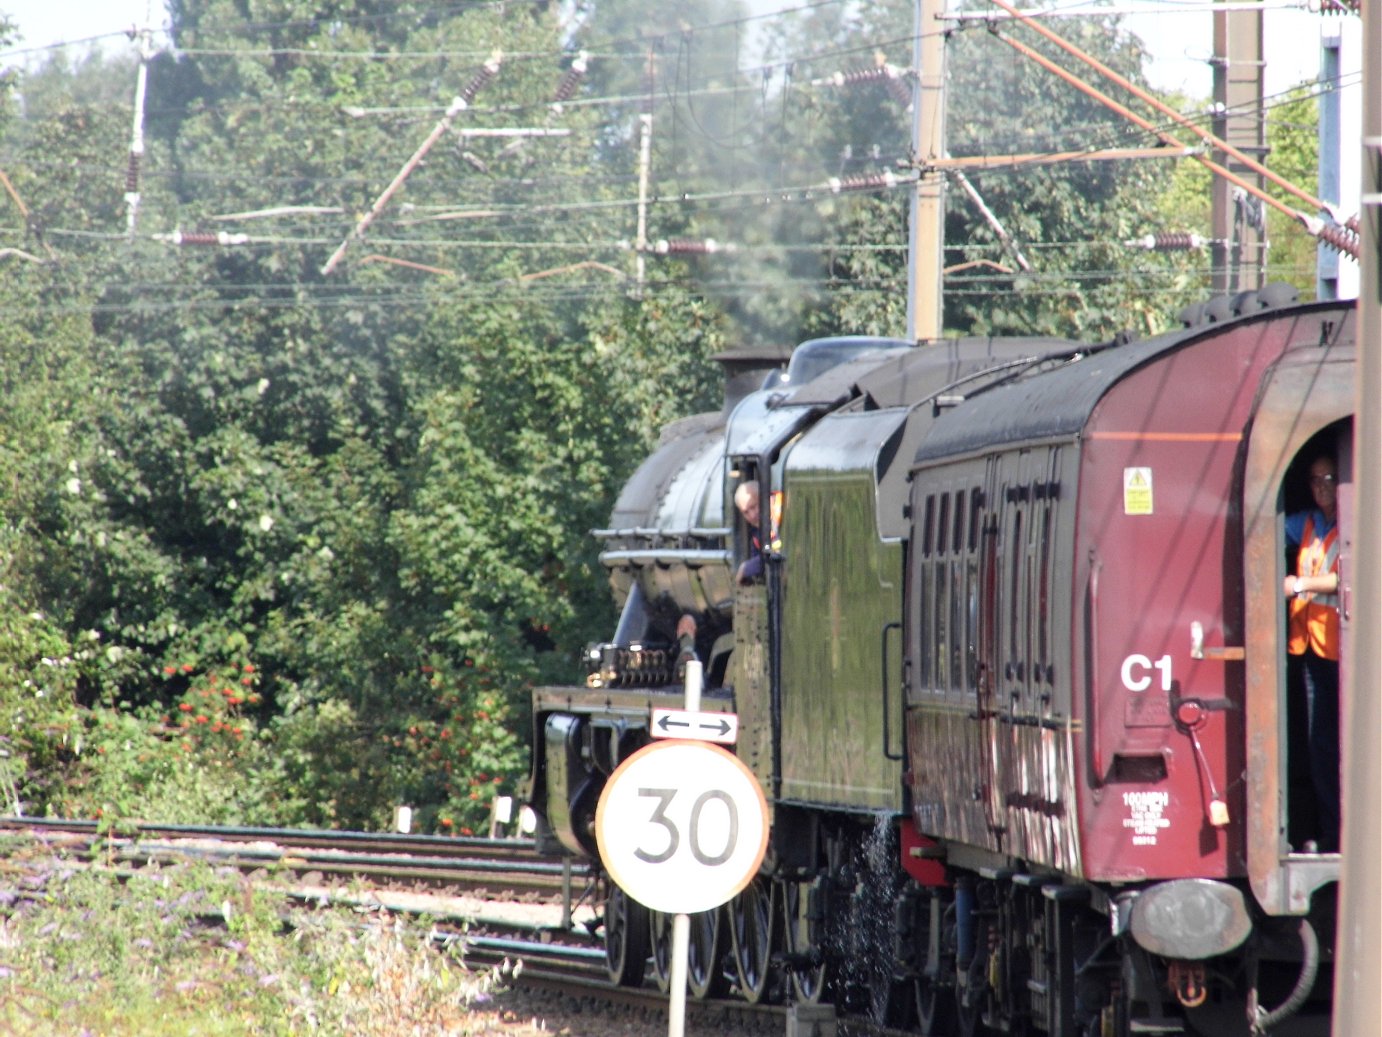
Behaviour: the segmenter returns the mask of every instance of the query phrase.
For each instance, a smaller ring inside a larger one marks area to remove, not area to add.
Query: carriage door
[[[1034,679],[1031,612],[1034,575],[1033,568],[1034,510],[1033,487],[1038,481],[1032,472],[1033,454],[1026,451],[1008,454],[997,459],[998,538],[992,559],[996,566],[992,581],[995,600],[995,622],[989,626],[997,655],[988,690],[991,698],[979,705],[985,722],[985,751],[990,770],[988,804],[989,822],[994,832],[1011,836],[1007,806],[1017,772],[1018,728],[1033,712],[1032,693]]]
[[[1286,513],[1310,506],[1305,468],[1320,449],[1331,451],[1337,463],[1341,585],[1341,638],[1346,658],[1353,507],[1352,461],[1353,351],[1290,349],[1268,375],[1254,416],[1243,483],[1243,573],[1246,661],[1245,708],[1247,785],[1248,871],[1255,896],[1269,915],[1301,915],[1308,911],[1313,891],[1338,879],[1338,855],[1303,853],[1303,845],[1292,845],[1291,731],[1304,721],[1299,715],[1292,724],[1294,672],[1287,662],[1286,604],[1282,589],[1288,563],[1283,525]]]

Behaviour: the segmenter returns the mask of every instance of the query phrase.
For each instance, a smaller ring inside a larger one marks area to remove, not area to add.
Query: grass
[[[462,940],[441,941],[427,924],[373,912],[284,906],[283,896],[251,884],[236,872],[194,863],[149,868],[119,876],[56,855],[0,861],[0,1032],[18,1037],[60,1034],[84,1037],[214,1037],[326,1035],[457,1037],[484,1032],[473,1010],[487,1000],[503,978],[502,972],[474,972],[464,966]]]

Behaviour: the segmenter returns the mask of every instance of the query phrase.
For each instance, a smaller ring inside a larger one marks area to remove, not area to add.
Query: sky
[[[104,37],[105,46],[116,48],[132,45],[119,36],[135,25],[160,27],[165,19],[163,0],[0,0],[0,8],[17,22],[24,38],[19,48],[43,47],[58,42]],[[1193,96],[1209,97],[1212,80],[1207,58],[1212,51],[1211,16],[1197,0],[1167,0],[1155,5],[1139,0],[1137,9],[1158,8],[1158,14],[1128,14],[1128,25],[1147,42],[1155,58],[1149,70],[1153,84],[1164,89],[1182,89]],[[1267,60],[1267,91],[1269,95],[1315,75],[1318,68],[1317,45],[1319,16],[1284,6],[1267,11],[1263,22]],[[796,7],[804,0],[750,0],[751,9],[764,13]],[[1033,0],[1019,1],[1020,8],[1041,6]],[[1059,18],[1049,23],[1059,32]],[[0,55],[0,61],[14,60]]]
[[[43,47],[56,43],[103,37],[103,45],[117,48],[133,45],[119,36],[137,25],[159,28],[165,20],[165,9],[162,0],[0,0],[0,10],[16,23],[23,38],[14,49]],[[0,62],[9,63],[13,58],[0,57]]]
[[[1181,10],[1193,5],[1171,1],[1154,5],[1140,2],[1138,8],[1161,7],[1157,13],[1127,15],[1124,23],[1146,43],[1154,58],[1148,70],[1149,80],[1160,89],[1180,89],[1190,95],[1208,97],[1212,92],[1212,71],[1208,62],[1213,50],[1213,16],[1202,3],[1193,4],[1194,10]],[[1321,17],[1299,7],[1289,8],[1283,3],[1280,8],[1265,11],[1263,23],[1265,70],[1265,91],[1270,97],[1319,74],[1319,38]]]

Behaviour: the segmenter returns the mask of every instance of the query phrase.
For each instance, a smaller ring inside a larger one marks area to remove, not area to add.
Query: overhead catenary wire
[[[1176,124],[1187,129],[1215,148],[1224,152],[1273,183],[1319,210],[1329,211],[1332,207],[1281,176],[1235,146],[1196,124],[1179,112],[1057,33],[1024,17],[1006,0],[989,0],[995,5],[1022,21],[1037,33],[1170,119]]]
[[[718,192],[649,199],[651,205],[734,200],[759,206],[810,202],[816,197],[848,190],[885,191],[906,185],[908,180],[887,173],[844,180],[837,178],[767,194],[758,189],[733,192]],[[374,238],[377,245],[398,248],[503,250],[516,251],[562,248],[584,250],[601,247],[586,237],[576,241],[516,241],[511,238],[497,239]],[[329,243],[329,238],[299,235],[231,235],[220,232],[187,231],[154,236],[154,240],[175,245],[238,247],[262,247],[280,245],[311,247]],[[646,254],[671,255],[700,251],[709,254],[743,249],[738,243],[717,243],[695,247],[682,238],[674,246],[647,245]],[[417,220],[396,220],[400,224],[414,224],[434,219],[502,215],[494,210],[468,213],[440,213]],[[52,229],[52,235],[112,240],[119,236],[98,232]],[[824,243],[800,247],[799,251],[816,252],[860,250],[860,246]],[[577,211],[590,205],[583,203],[560,203],[539,207],[547,211]],[[636,203],[627,199],[594,204],[596,208],[629,207]],[[514,207],[510,215],[529,215],[535,206]],[[250,217],[273,214],[274,210],[231,215]],[[1027,247],[1038,248],[1049,247],[1049,243],[1034,242]],[[610,243],[609,247],[629,249],[628,243]],[[783,246],[774,244],[761,247],[781,251]],[[901,250],[903,245],[877,247]],[[310,212],[320,211],[315,207],[307,207]]]
[[[1202,148],[1164,146],[1141,148],[1095,148],[1042,153],[1034,152],[1005,155],[947,156],[925,162],[926,168],[944,171],[980,170],[987,171],[1011,168],[1084,162],[1182,159],[1191,158],[1204,153]]]
[[[466,2],[410,5],[405,10],[353,16],[338,14],[329,19],[331,26],[386,25],[392,22],[420,23],[432,18],[458,16],[476,8],[491,5],[493,0],[466,0]],[[319,28],[323,21],[316,17],[308,19],[262,19],[199,24],[196,31],[200,37],[213,37],[222,33],[236,33],[274,35],[295,28]],[[743,25],[843,4],[847,0],[810,0],[796,5],[705,24],[696,28],[707,30]],[[407,52],[385,51],[324,52],[319,49],[270,47],[252,53],[271,56],[296,54],[318,57],[331,53],[349,54],[363,59],[378,60],[399,56],[424,58],[455,57],[458,51]],[[53,52],[70,47],[98,44],[122,37],[131,38],[134,32],[128,29],[66,40],[46,45],[0,50],[0,59]],[[223,48],[185,47],[177,45],[178,54],[243,57],[252,52],[245,48]],[[646,45],[646,36],[640,35],[622,41],[631,44]],[[617,48],[622,42],[616,39],[605,42],[605,49]],[[549,0],[526,0],[532,7],[545,6]],[[165,28],[156,32],[171,38],[175,35]],[[482,59],[489,51],[476,51],[472,56]],[[529,56],[515,52],[514,57]]]
[[[670,238],[649,242],[649,255],[666,256],[729,253],[847,254],[852,253],[905,254],[906,243],[838,242],[793,244],[774,241],[753,244],[702,239]],[[637,246],[627,239],[534,240],[530,241],[441,238],[423,239],[371,237],[373,244],[388,247],[456,251],[473,250],[628,252]],[[271,247],[283,246],[320,247],[335,239],[320,236],[235,234],[221,231],[176,231],[149,234],[145,240],[159,244],[182,246]],[[1115,239],[1092,238],[1086,239],[1029,242],[1024,245],[1026,251],[1066,250],[1129,244]],[[92,242],[117,242],[128,240],[122,232],[53,228],[49,230],[53,237]],[[947,252],[989,251],[991,244],[965,242],[946,244]],[[271,289],[276,285],[269,283],[249,286],[261,291]],[[19,233],[13,228],[0,228],[0,233]],[[288,287],[305,287],[311,284],[293,282]]]
[[[479,106],[473,106],[473,112],[489,111],[488,110]],[[598,98],[594,98],[593,102],[594,101],[598,102]],[[300,180],[300,176],[299,178],[293,178],[293,180]],[[184,175],[188,173],[184,173]]]
[[[1184,144],[1137,113],[1027,45],[992,27],[991,35],[1121,115],[1155,136],[1171,147],[1184,148]],[[1203,154],[1193,154],[1193,158],[1217,175],[1305,226],[1315,236],[1321,236],[1322,222],[1287,205]],[[991,0],[999,4],[1003,0]],[[1351,254],[1357,258],[1356,250]]]
[[[712,206],[720,202],[743,202],[753,204],[781,204],[804,203],[812,201],[812,185],[802,187],[774,188],[740,192],[721,192],[717,198],[714,193],[707,192],[699,196],[689,194],[673,196],[668,194],[661,197],[654,195],[651,199],[651,204],[681,204],[697,200]],[[474,247],[494,247],[505,243],[488,243],[484,246],[477,245]],[[1155,149],[1165,153],[1172,149]],[[515,181],[504,180],[499,183],[511,183]],[[482,110],[475,107],[474,112]]]
[[[693,32],[710,30],[725,25],[747,23],[767,18],[774,18],[793,13],[803,13],[839,2],[832,0],[828,3],[804,4],[747,18],[690,27],[679,27],[678,32]],[[350,55],[384,61],[401,52],[381,51],[334,51],[311,47],[303,51],[303,56],[311,56],[315,61]],[[261,21],[248,24],[234,23],[233,31],[257,33],[276,32],[295,25],[310,26],[317,23],[298,19],[283,21]],[[845,48],[834,48],[830,51],[804,56],[797,56],[767,65],[756,65],[755,69],[789,66],[793,64],[821,60],[824,54],[844,52]],[[397,19],[400,15],[371,15],[358,18],[333,18],[333,24],[349,24],[354,22],[383,23]],[[423,13],[459,13],[467,9],[464,5],[437,5],[421,9]],[[228,24],[223,26],[198,26],[202,35],[219,31],[230,31],[232,27]],[[882,45],[875,41],[850,50],[857,51],[875,51]],[[242,56],[249,52],[243,48],[224,48],[222,54]],[[612,56],[635,57],[632,53],[622,55],[618,54],[619,40],[606,44],[606,49],[613,47]],[[533,52],[522,56],[539,60],[552,57],[551,53]],[[178,53],[195,54],[204,52],[197,48],[189,48]],[[268,54],[287,53],[275,48],[269,48],[262,53]],[[418,51],[418,56],[442,54],[438,51]],[[1086,14],[1099,15],[1103,10],[1086,10]],[[1053,9],[1051,13],[1064,13]]]
[[[884,174],[872,178],[862,177],[844,181],[837,179],[824,183],[777,190],[768,194],[758,189],[734,192],[705,193],[697,195],[683,194],[672,197],[652,197],[651,204],[683,204],[688,201],[705,202],[738,198],[758,204],[776,204],[797,201],[810,201],[815,191],[822,190],[838,191],[845,187],[881,189],[898,185],[898,181]],[[444,246],[497,248],[495,247],[527,247],[513,242],[444,242]],[[460,213],[442,213],[420,219],[447,219],[501,214],[492,209],[480,212]],[[558,209],[573,211],[592,206],[588,203],[568,203],[542,207],[547,211]],[[628,206],[634,203],[627,200],[593,203],[597,207]],[[307,241],[311,239],[281,237],[276,240],[286,243]],[[514,212],[530,213],[535,207],[529,205],[515,208]],[[395,243],[426,246],[426,242],[411,241],[400,239]],[[310,210],[327,212],[340,210],[321,206]],[[1171,154],[1173,149],[1159,149],[1159,154]],[[255,239],[260,244],[269,239]]]
[[[199,310],[230,313],[241,310],[352,309],[366,306],[411,312],[437,298],[436,290],[417,291],[418,281],[409,287],[358,284],[333,288],[325,284],[296,285],[230,286],[236,296],[193,294],[181,299],[167,290],[190,289],[186,284],[148,285],[121,282],[107,286],[98,303],[53,301],[37,306],[18,307],[13,315],[140,312],[151,313]],[[1135,295],[1150,302],[1160,296],[1176,299],[1184,297],[1183,271],[1156,266],[1132,271],[1125,268],[1086,271],[1074,276],[1057,273],[1031,276],[1022,289],[1024,296],[1062,298],[1073,292],[1125,291],[1135,284]],[[497,293],[518,292],[517,298],[551,301],[586,301],[620,291],[619,283],[600,285],[598,280],[575,280],[555,276],[591,268],[579,263],[553,270],[551,277],[533,279],[469,280],[463,275],[437,283],[447,298],[491,301]],[[835,278],[790,276],[775,280],[698,278],[693,282],[697,293],[707,298],[748,299],[765,291],[822,292],[857,297],[896,295],[901,278],[873,278],[851,281]],[[1012,276],[957,273],[946,277],[948,296],[982,298],[1012,285]],[[692,285],[684,276],[649,280],[651,291]],[[1301,272],[1283,267],[1268,270],[1275,277]],[[1207,289],[1210,270],[1200,271]],[[128,300],[120,297],[125,292],[134,293]]]
[[[1017,9],[1005,0],[988,0],[1049,41],[1098,72],[1159,112],[1241,163],[1247,168],[1320,211],[1334,212],[1334,207],[1310,194],[1266,167],[1244,152],[1194,123],[1085,51],[1048,28],[1020,15]],[[1218,175],[1298,221],[1314,236],[1322,238],[1323,222],[1316,217],[1295,210],[1277,201],[1264,191],[1209,159],[1199,156],[1199,160]],[[1083,90],[1089,85],[1060,71],[1043,60],[1042,64]],[[1329,241],[1357,261],[1358,255],[1356,244],[1350,249],[1347,242]],[[1017,42],[995,30],[996,35],[1011,46]],[[1107,95],[1092,93],[1109,105]],[[1131,118],[1130,110],[1122,108],[1120,112]],[[1163,138],[1168,143],[1178,143],[1168,136]],[[1145,130],[1152,128],[1139,121]],[[1037,53],[1028,49],[1030,57]]]
[[[59,301],[15,308],[15,313],[152,311],[190,309],[211,310],[250,307],[289,309],[313,306],[389,305],[404,308],[437,297],[426,280],[400,285],[393,281],[382,287],[357,284],[333,290],[326,284],[232,285],[219,295],[191,294],[181,298],[169,289],[190,288],[184,283],[145,284],[109,283],[100,301]],[[709,295],[741,297],[766,290],[830,288],[843,291],[873,291],[896,292],[904,277],[844,279],[827,275],[812,277],[790,276],[774,279],[750,278],[696,278],[694,283]],[[459,275],[443,287],[446,293],[460,292],[469,297],[488,300],[495,291],[543,289],[551,297],[573,297],[592,293],[575,285],[554,280],[555,275],[589,270],[613,275],[618,269],[595,261],[581,261],[517,277],[481,279]],[[1029,291],[1052,294],[1069,291],[1072,285],[1127,287],[1129,275],[1136,277],[1139,294],[1159,294],[1151,279],[1164,278],[1164,294],[1180,292],[1181,271],[1159,267],[1148,267],[1131,271],[1121,267],[1081,271],[1075,274],[1058,272],[1028,274]],[[959,290],[966,284],[984,285],[989,292],[996,286],[1012,286],[1013,274],[1000,272],[988,274],[962,272],[962,276],[950,278]],[[653,287],[693,283],[687,277],[665,277],[648,280]],[[131,298],[112,297],[111,291],[133,293]]]
[[[329,57],[329,51],[316,51],[313,57],[320,59],[324,57]],[[479,108],[475,108],[474,111],[483,111]],[[593,101],[598,103],[598,98]],[[872,47],[873,43],[868,45]]]
[[[1312,5],[1301,0],[1230,0],[1226,2],[1186,3],[1138,3],[1102,6],[1080,0],[1074,3],[1016,10],[1008,14],[1011,19],[1025,21],[1073,17],[1095,17],[1158,14],[1171,10],[1178,14],[1195,13],[1210,13],[1223,11],[1242,12],[1284,10],[1309,10]],[[940,15],[941,20],[957,23],[994,20],[992,15],[976,11],[954,11]]]
[[[1085,148],[1041,153],[1034,152],[1010,156],[980,155],[943,159],[936,162],[938,168],[948,168],[952,165],[967,168],[985,168],[1013,163],[1082,161],[1104,157],[1163,158],[1190,154],[1190,149],[1151,148],[1146,151]],[[279,183],[290,184],[314,183],[319,184],[357,184],[369,182],[365,176],[308,178],[300,173],[278,178],[261,173],[247,174],[232,172],[180,169],[177,174],[181,178],[232,180],[246,179],[265,184]],[[568,188],[572,180],[568,175],[552,179]],[[604,174],[595,179],[612,184],[620,179]],[[509,131],[475,130],[470,132],[502,134]],[[501,179],[488,181],[497,184],[516,183],[512,180]],[[98,165],[90,168],[92,175],[103,175]],[[156,171],[146,171],[149,177],[167,177]],[[32,168],[42,168],[42,163],[29,162]],[[531,178],[524,177],[523,184],[532,183]],[[478,112],[483,110],[477,106],[471,110]],[[54,166],[66,166],[55,161]]]

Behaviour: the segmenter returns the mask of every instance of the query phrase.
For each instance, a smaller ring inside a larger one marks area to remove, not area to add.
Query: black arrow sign
[[[663,714],[657,718],[656,727],[666,736],[670,736],[673,729],[694,729],[698,731],[712,733],[716,736],[722,738],[734,729],[729,720],[722,717],[706,721],[695,721],[688,719],[674,719],[672,714]]]
[[[658,721],[658,726],[663,730],[668,730],[674,727],[694,727],[699,730],[706,731],[713,731],[720,736],[726,736],[730,731],[730,723],[726,720],[722,720],[718,723],[698,723],[694,725],[688,720],[674,720],[668,716],[662,716]]]

